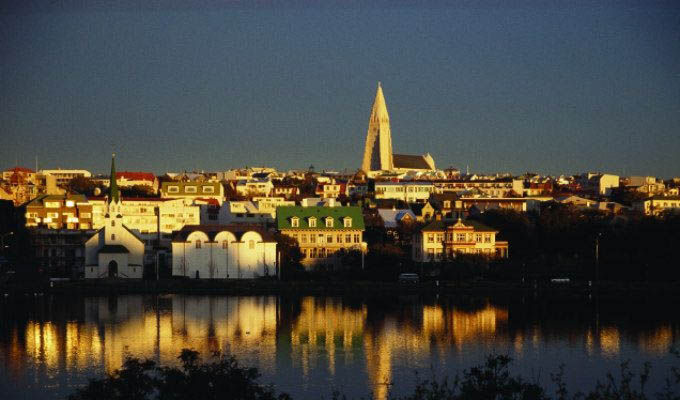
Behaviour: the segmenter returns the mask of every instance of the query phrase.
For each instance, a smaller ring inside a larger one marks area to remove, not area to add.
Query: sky
[[[329,1],[239,1],[121,0],[60,1],[6,0],[0,3],[0,169],[17,164],[33,168],[37,156],[40,169],[75,168],[107,173],[114,151],[118,170],[164,172],[189,170],[221,171],[244,166],[270,166],[278,168],[357,169],[361,162],[370,112],[378,81],[382,83],[391,122],[393,152],[405,154],[432,154],[439,168],[453,167],[478,173],[508,172],[515,173],[569,174],[597,171],[626,175],[680,176],[680,2],[634,1]]]

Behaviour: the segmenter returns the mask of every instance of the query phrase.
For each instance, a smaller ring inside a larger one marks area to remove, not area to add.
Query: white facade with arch
[[[185,276],[190,278],[209,279],[249,279],[276,274],[276,243],[269,233],[258,227],[201,225],[203,226],[188,226],[175,233],[172,244],[172,276]]]

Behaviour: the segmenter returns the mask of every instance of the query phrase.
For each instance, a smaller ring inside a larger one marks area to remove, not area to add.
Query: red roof
[[[16,167],[3,171],[5,172],[24,173],[34,173],[34,171],[28,168],[16,166]]]
[[[116,178],[118,179],[123,178],[130,181],[149,181],[153,182],[155,180],[155,176],[153,173],[143,172],[119,171],[121,172],[116,172]]]

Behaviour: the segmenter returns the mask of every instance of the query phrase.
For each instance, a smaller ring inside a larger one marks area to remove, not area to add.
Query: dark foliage
[[[161,367],[151,360],[142,361],[134,358],[127,358],[121,368],[105,378],[91,380],[86,387],[78,390],[68,398],[72,400],[135,400],[150,399],[169,400],[192,399],[222,399],[226,397],[236,400],[279,400],[291,399],[287,394],[276,395],[273,387],[259,384],[260,375],[256,368],[241,367],[234,357],[229,357],[216,353],[210,362],[200,363],[199,352],[184,349],[179,356],[181,367]]]

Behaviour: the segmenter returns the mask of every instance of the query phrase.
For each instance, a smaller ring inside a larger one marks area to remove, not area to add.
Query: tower
[[[361,169],[366,173],[370,175],[371,171],[391,170],[394,169],[391,139],[390,123],[385,100],[380,82],[379,82],[369,121],[364,154]]]
[[[112,154],[111,169],[109,192],[107,200],[107,214],[111,215],[112,218],[121,212],[121,206],[120,193],[117,184],[116,180],[115,159],[115,154]]]

